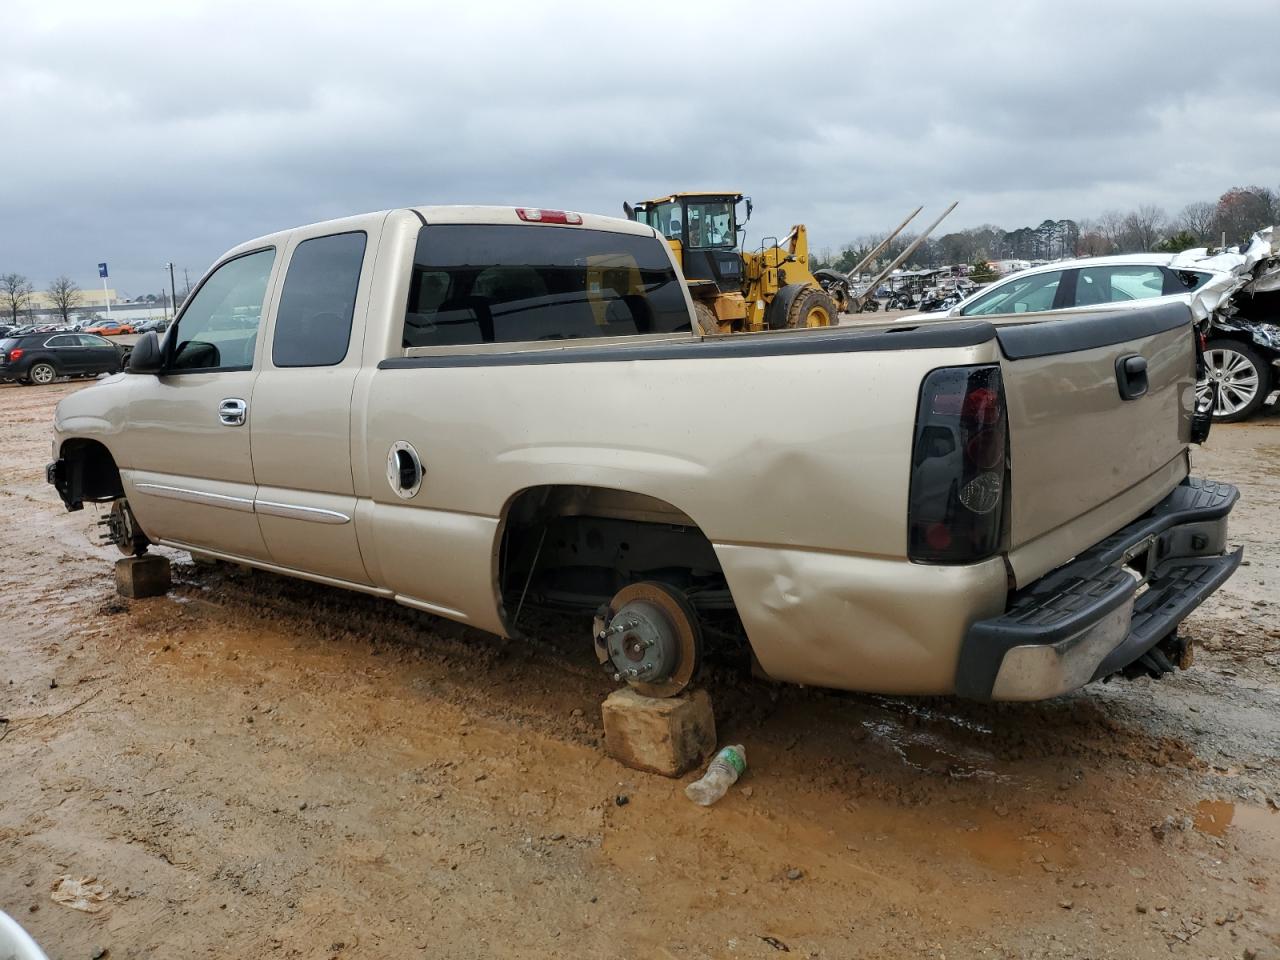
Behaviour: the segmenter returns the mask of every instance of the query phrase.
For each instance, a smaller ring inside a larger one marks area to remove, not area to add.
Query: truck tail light
[[[516,213],[521,220],[528,222],[535,222],[572,225],[581,225],[583,221],[580,214],[572,212],[534,208],[516,208]]]
[[[930,372],[924,380],[917,414],[912,456],[908,514],[908,557],[922,563],[970,563],[996,554],[1001,543],[1008,492],[1008,430],[1002,379],[998,365],[943,368]]]

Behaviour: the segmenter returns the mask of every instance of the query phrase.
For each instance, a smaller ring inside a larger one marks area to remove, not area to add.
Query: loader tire
[[[710,305],[700,301],[694,304],[696,323],[696,331],[702,335],[707,336],[717,335],[720,331],[718,318]]]
[[[773,329],[786,329],[836,326],[839,321],[839,313],[834,301],[822,288],[798,284],[783,287],[771,304],[768,313],[769,326]]]

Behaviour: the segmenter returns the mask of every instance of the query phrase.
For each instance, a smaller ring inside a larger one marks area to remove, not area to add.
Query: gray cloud
[[[127,293],[158,289],[169,258],[199,274],[223,249],[259,233],[354,212],[424,202],[527,203],[613,213],[623,201],[679,189],[733,187],[755,197],[754,238],[806,222],[815,245],[832,247],[895,222],[918,202],[935,209],[960,198],[948,228],[995,222],[1011,227],[1155,201],[1171,210],[1244,182],[1280,185],[1280,103],[1265,94],[1280,12],[1273,2],[1240,2],[1213,14],[1204,3],[1031,3],[999,9],[920,2],[883,9],[810,3],[427,3],[101,2],[8,0],[0,42],[0,87],[7,135],[0,149],[0,270],[25,272],[39,283],[62,271],[93,285],[97,260],[111,261],[114,285]]]

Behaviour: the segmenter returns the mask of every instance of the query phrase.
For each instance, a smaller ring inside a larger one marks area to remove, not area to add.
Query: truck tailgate
[[[1009,560],[1017,586],[1023,587],[1146,512],[1185,477],[1196,379],[1191,311],[1181,303],[1154,307],[999,326],[997,333],[1003,355],[1001,365],[1007,398],[1010,442]]]

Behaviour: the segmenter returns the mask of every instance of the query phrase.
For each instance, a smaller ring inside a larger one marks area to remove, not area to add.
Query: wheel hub
[[[148,541],[139,529],[126,499],[115,500],[108,515],[97,522],[105,528],[102,539],[113,544],[126,556],[140,556],[145,552]]]
[[[597,615],[594,626],[595,648],[600,663],[615,680],[626,682],[648,697],[671,697],[687,687],[695,674],[700,657],[701,637],[695,611],[683,594],[668,585],[655,582],[644,582],[626,587]]]

